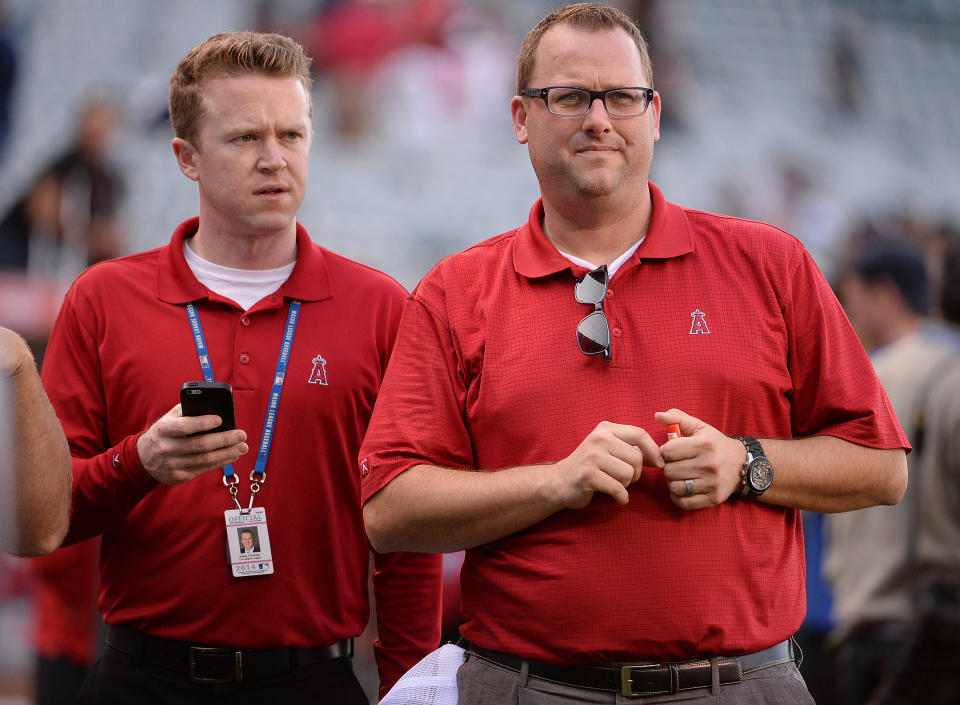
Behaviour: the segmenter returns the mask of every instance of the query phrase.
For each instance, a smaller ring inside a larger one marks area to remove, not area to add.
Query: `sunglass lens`
[[[575,297],[578,303],[595,305],[602,302],[606,291],[607,281],[607,274],[605,266],[601,268],[588,272],[581,277],[577,282],[575,288]]]
[[[605,354],[610,348],[610,332],[607,320],[602,312],[597,311],[583,318],[577,327],[577,337],[580,350],[587,355]]]

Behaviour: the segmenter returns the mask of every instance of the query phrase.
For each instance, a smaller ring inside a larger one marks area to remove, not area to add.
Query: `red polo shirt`
[[[403,288],[387,276],[321,248],[298,226],[296,267],[281,288],[246,310],[210,291],[194,277],[182,254],[182,242],[197,230],[196,218],[179,226],[168,246],[93,266],[79,277],[67,295],[55,326],[43,366],[43,381],[69,439],[75,468],[70,541],[102,533],[99,604],[108,625],[125,624],[162,638],[235,647],[320,647],[361,633],[369,617],[367,585],[369,547],[362,521],[357,455],[392,347],[405,297]],[[224,510],[234,508],[218,469],[175,487],[156,483],[141,466],[135,449],[138,436],[178,402],[180,384],[203,377],[184,303],[195,301],[216,379],[233,385],[237,426],[247,431],[251,451],[236,463],[241,503],[245,506],[289,308],[291,298],[303,302],[291,350],[267,467],[267,479],[255,503],[266,511],[275,575],[234,579],[227,560]],[[439,642],[441,557],[421,554],[376,556],[375,590],[381,642],[377,659],[389,684]]]
[[[612,362],[581,354],[575,341],[576,323],[593,309],[574,299],[574,276],[582,273],[550,245],[541,228],[542,204],[534,205],[527,224],[442,261],[427,275],[407,302],[396,347],[362,451],[363,497],[368,499],[398,474],[418,463],[489,470],[561,460],[602,420],[644,427],[661,444],[666,438],[653,413],[677,406],[726,433],[778,438],[826,434],[876,448],[908,446],[868,360],[845,315],[809,255],[795,238],[767,225],[682,208],[667,202],[652,183],[653,212],[647,235],[636,252],[612,278],[605,307],[612,331]],[[730,502],[703,511],[683,512],[670,501],[662,471],[647,467],[624,507],[598,494],[586,509],[561,511],[533,527],[467,552],[462,572],[464,636],[480,646],[559,664],[651,658],[674,660],[758,651],[788,637],[800,626],[805,612],[803,539],[799,511],[751,501]]]

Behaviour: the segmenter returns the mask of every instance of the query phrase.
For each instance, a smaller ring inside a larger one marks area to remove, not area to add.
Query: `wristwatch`
[[[773,469],[772,465],[766,456],[759,441],[755,438],[737,435],[737,439],[742,442],[746,450],[746,460],[740,471],[741,477],[741,495],[750,496],[748,495],[759,496],[769,488],[773,479]]]

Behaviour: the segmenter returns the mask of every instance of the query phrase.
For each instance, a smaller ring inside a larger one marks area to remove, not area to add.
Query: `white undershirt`
[[[607,268],[608,274],[608,278],[612,278],[616,271],[631,257],[642,242],[644,238],[641,238],[626,251],[615,259]],[[578,266],[585,267],[591,270],[597,269],[599,266],[578,257],[564,252],[558,249],[559,253]]]
[[[183,241],[183,253],[187,263],[196,278],[210,290],[239,304],[245,311],[267,295],[276,291],[289,277],[295,266],[295,262],[275,269],[259,270],[238,269],[221,266],[202,259]]]

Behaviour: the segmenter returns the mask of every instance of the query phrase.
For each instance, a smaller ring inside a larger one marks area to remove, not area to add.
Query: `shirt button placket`
[[[607,316],[612,336],[618,338],[622,336],[622,331],[620,327],[615,325],[614,324],[613,316],[609,305],[605,309],[605,313]],[[612,288],[608,288],[605,295],[606,299],[614,299],[614,291]]]
[[[238,363],[235,375],[235,385],[240,388],[244,388],[253,382],[249,377],[254,371],[251,365],[250,342],[250,338],[253,334],[252,329],[252,318],[248,315],[242,315],[239,320],[239,324],[236,335],[236,359]]]

